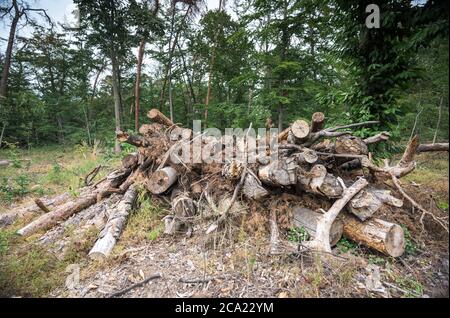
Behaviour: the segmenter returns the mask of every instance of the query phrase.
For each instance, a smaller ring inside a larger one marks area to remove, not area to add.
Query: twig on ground
[[[162,276],[162,275],[158,273],[153,275],[152,275],[141,281],[123,289],[113,293],[107,296],[107,298],[112,298],[120,296],[130,291],[135,288],[139,287],[147,283],[152,280],[159,278],[163,277]]]

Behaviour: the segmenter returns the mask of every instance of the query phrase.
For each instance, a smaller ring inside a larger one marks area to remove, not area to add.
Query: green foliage
[[[402,224],[401,226],[404,232],[405,242],[405,255],[408,255],[413,256],[417,254],[417,250],[418,248],[416,244],[412,241],[411,234],[409,230],[406,226]]]
[[[349,240],[345,238],[341,238],[337,243],[336,245],[341,252],[344,253],[350,252],[354,252],[358,246],[356,242]]]
[[[297,227],[291,228],[288,232],[288,240],[293,242],[297,242],[299,243],[307,241],[310,239],[310,236],[306,229],[302,226],[303,227]]]

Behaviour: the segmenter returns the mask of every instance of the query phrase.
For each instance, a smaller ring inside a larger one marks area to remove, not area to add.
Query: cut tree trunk
[[[344,213],[344,236],[354,241],[385,254],[394,257],[399,257],[404,253],[405,245],[404,231],[399,225],[375,218],[370,219],[364,222],[361,222],[353,216]]]
[[[66,219],[72,215],[96,203],[100,199],[111,194],[111,189],[117,188],[131,172],[131,170],[121,170],[113,172],[109,175],[106,181],[101,188],[92,190],[91,192],[79,197],[73,201],[68,202],[62,205],[50,212],[41,216],[29,224],[17,231],[18,235],[26,236],[30,235],[40,230],[48,229],[56,224],[60,221]]]
[[[354,196],[365,187],[369,184],[365,178],[360,178],[350,187],[345,189],[342,198],[336,200],[329,210],[324,214],[320,218],[317,223],[316,234],[314,240],[306,242],[303,245],[316,251],[320,252],[331,253],[330,238],[330,233],[332,225],[339,213]]]
[[[148,112],[147,116],[153,121],[161,124],[168,127],[174,126],[174,123],[161,112],[157,109],[152,109]]]
[[[449,151],[449,143],[434,143],[430,144],[420,144],[417,149],[417,152],[425,152],[444,151]]]
[[[134,168],[136,168],[138,164],[138,154],[136,153],[129,153],[131,154],[127,154],[122,160],[122,167],[126,169],[130,169],[134,170]]]
[[[366,144],[360,138],[352,136],[343,136],[336,139],[334,147],[335,152],[339,154],[345,154],[364,155],[368,154],[368,149]]]
[[[242,190],[243,194],[247,197],[251,199],[257,200],[257,201],[262,199],[268,195],[269,193],[261,184],[260,180],[257,179],[253,174],[249,173],[246,176]]]
[[[125,226],[128,216],[132,210],[137,196],[137,192],[132,185],[127,191],[122,199],[112,211],[104,228],[100,233],[99,237],[95,244],[89,253],[89,257],[93,259],[103,259],[109,255],[119,238]]]
[[[0,228],[7,226],[13,223],[18,219],[23,217],[27,217],[35,215],[43,210],[36,204],[36,200],[32,203],[18,208],[16,208],[9,212],[0,214]],[[45,206],[49,208],[53,208],[62,204],[69,200],[71,196],[67,192],[62,194],[51,198],[41,198],[40,200]]]
[[[316,112],[312,115],[311,128],[311,132],[313,133],[321,130],[323,127],[325,119],[325,115],[321,112]]]
[[[264,183],[269,185],[278,186],[286,186],[296,184],[297,180],[296,172],[298,165],[294,157],[287,158],[281,158],[259,169],[258,174],[259,179]]]
[[[316,230],[318,221],[323,214],[300,206],[293,207],[293,213],[294,217],[293,222],[294,226],[299,228],[303,227],[307,231],[311,238],[314,238],[316,235]],[[339,241],[342,236],[343,232],[343,223],[340,218],[336,218],[332,224],[330,230],[330,246],[334,246]]]
[[[362,221],[364,221],[369,218],[383,206],[383,204],[386,204],[397,207],[403,207],[403,201],[392,196],[390,190],[382,190],[371,188],[366,188],[361,191],[352,199],[348,205],[348,209],[352,214],[356,216]]]
[[[291,129],[291,131],[296,140],[300,141],[300,142],[305,140],[308,138],[310,131],[309,123],[303,120],[297,120],[292,124]]]
[[[145,184],[147,189],[154,194],[160,194],[166,191],[177,181],[178,177],[178,173],[174,168],[170,167],[165,167],[154,172],[149,178]]]
[[[343,186],[335,176],[327,172],[325,166],[319,164],[314,166],[313,166],[309,172],[299,169],[297,173],[298,181],[299,186],[305,191],[314,193],[330,198],[338,198],[342,196],[343,190]]]

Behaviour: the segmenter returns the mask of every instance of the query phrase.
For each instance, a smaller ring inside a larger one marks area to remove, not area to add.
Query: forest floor
[[[448,297],[449,265],[448,234],[425,218],[423,226],[419,223],[420,213],[405,203],[406,214],[400,220],[394,215],[383,215],[387,219],[394,219],[404,227],[407,240],[406,251],[403,256],[395,259],[374,252],[343,238],[334,249],[335,258],[326,261],[306,255],[269,255],[269,237],[263,219],[258,217],[268,211],[258,211],[237,224],[229,225],[224,233],[217,233],[215,239],[206,241],[202,235],[168,237],[163,234],[163,216],[167,214],[168,204],[140,194],[139,199],[140,208],[130,216],[127,226],[111,256],[106,261],[92,261],[86,257],[99,231],[88,230],[81,241],[72,230],[63,229],[66,238],[63,256],[59,250],[39,243],[39,234],[24,239],[13,233],[30,220],[20,220],[8,228],[0,230],[0,296],[13,297],[104,297],[157,273],[163,276],[128,292],[120,297]],[[0,159],[12,159],[15,164],[0,168],[0,214],[12,206],[45,195],[67,192],[76,195],[85,175],[100,163],[103,167],[99,179],[120,162],[119,157],[98,148],[80,146],[73,148],[49,147],[30,151],[22,150],[0,150]],[[434,213],[448,216],[449,206],[449,162],[447,153],[419,154],[417,169],[402,180],[404,187],[415,199]],[[179,280],[192,280],[196,282],[187,283]]]

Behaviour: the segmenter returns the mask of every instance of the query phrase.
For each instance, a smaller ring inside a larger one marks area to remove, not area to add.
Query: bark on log
[[[31,216],[37,214],[42,211],[40,207],[34,202],[21,207],[15,208],[11,211],[4,213],[0,213],[0,228],[10,225],[20,218],[25,217]],[[51,198],[40,198],[41,202],[48,208],[53,208],[62,204],[69,200],[71,196],[69,193],[64,193]]]
[[[126,169],[131,169],[133,170],[137,167],[139,159],[138,153],[129,153],[131,154],[127,154],[122,160],[122,167]]]
[[[171,200],[172,210],[174,214],[180,217],[185,218],[193,217],[196,213],[196,206],[193,200],[189,196],[188,194],[183,191],[179,188],[175,188],[171,194]]]
[[[371,188],[366,188],[361,191],[352,199],[348,205],[348,209],[352,214],[356,216],[362,221],[364,221],[369,218],[383,206],[383,204],[386,204],[397,207],[403,207],[403,201],[392,196],[390,190],[383,190]]]
[[[151,193],[156,194],[160,194],[166,191],[177,181],[178,177],[178,173],[174,168],[170,167],[165,167],[154,172],[145,183],[146,187]]]
[[[344,236],[358,243],[360,243],[368,247],[390,256],[395,257],[399,257],[404,253],[405,245],[405,241],[403,229],[399,225],[375,218],[370,219],[364,222],[361,222],[353,216],[344,213]]]
[[[266,184],[276,186],[286,186],[296,184],[297,180],[296,172],[298,165],[295,157],[290,157],[288,158],[281,158],[267,165],[260,168],[258,172],[258,176],[261,181]]]
[[[363,142],[367,145],[381,142],[389,140],[390,136],[391,136],[390,133],[386,132],[382,132],[374,136],[369,137],[363,140]]]
[[[417,149],[417,152],[425,152],[444,151],[449,151],[449,143],[436,143],[432,144],[420,144]]]
[[[258,200],[260,200],[268,195],[269,193],[261,184],[259,180],[252,174],[248,173],[245,178],[244,184],[242,190],[243,194],[247,197],[251,199]]]
[[[125,169],[123,170],[115,171],[108,176],[106,182],[98,189],[96,189],[91,192],[72,201],[65,203],[54,210],[41,216],[29,224],[17,231],[18,235],[26,236],[30,235],[40,230],[47,229],[53,226],[62,220],[66,219],[70,216],[96,203],[98,198],[102,198],[111,192],[111,188],[117,188],[131,172],[131,170]]]
[[[92,259],[103,259],[109,255],[119,238],[125,226],[129,214],[132,210],[137,196],[137,192],[132,185],[125,194],[123,198],[113,210],[109,217],[104,229],[100,233],[99,237],[88,255]]]
[[[298,183],[303,190],[325,196],[329,198],[337,198],[342,196],[343,190],[342,184],[338,180],[335,176],[327,172],[327,169],[322,165],[314,165],[309,172],[299,169],[297,173],[298,179]]]
[[[335,142],[334,151],[338,154],[345,154],[364,155],[368,154],[368,150],[367,146],[360,138],[352,136],[344,136],[337,138]]]
[[[317,223],[316,231],[316,235],[313,241],[309,241],[302,245],[304,245],[312,249],[319,252],[331,253],[330,240],[330,230],[333,223],[340,212],[353,197],[361,190],[368,185],[367,179],[361,178],[356,181],[351,187],[345,189],[342,198],[336,200],[329,210],[324,214],[320,218]]]
[[[122,131],[118,131],[117,133],[116,131],[116,137],[119,142],[123,143],[127,143],[136,147],[145,147],[150,146],[148,142],[145,139],[145,138],[139,135],[130,135],[127,133]]]
[[[312,115],[311,128],[311,132],[313,133],[321,130],[323,127],[325,119],[325,115],[321,112],[316,112]]]
[[[294,226],[301,228],[302,227],[306,230],[312,239],[316,236],[316,230],[318,221],[323,214],[300,206],[293,207],[293,213],[294,217],[293,222]],[[330,230],[330,246],[334,246],[339,241],[342,236],[343,232],[343,223],[340,218],[336,218],[332,224]]]
[[[174,123],[161,112],[157,109],[152,109],[148,112],[147,116],[153,121],[159,123],[168,127],[174,126]]]

